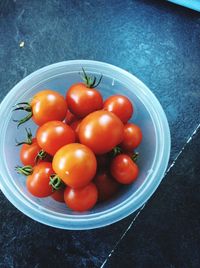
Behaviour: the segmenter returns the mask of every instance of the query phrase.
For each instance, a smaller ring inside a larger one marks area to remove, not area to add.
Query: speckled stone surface
[[[116,249],[112,256],[104,266],[105,268],[118,267],[138,267],[147,268],[152,267],[173,268],[177,267],[188,268],[188,267],[197,268],[200,266],[200,215],[199,211],[200,205],[200,167],[199,162],[200,140],[200,129],[198,134],[194,136],[192,141],[186,146],[183,152],[176,162],[176,167],[171,169],[161,185],[138,218],[134,225],[127,234]]]
[[[200,14],[172,4],[165,1],[149,0],[122,0],[71,1],[59,0],[45,1],[35,0],[1,0],[0,8],[0,101],[14,85],[24,77],[39,68],[55,62],[72,59],[90,59],[103,61],[116,65],[129,71],[146,83],[158,98],[164,109],[168,118],[172,137],[172,149],[170,162],[174,160],[199,123],[200,113],[200,18]],[[100,267],[108,255],[134,218],[134,214],[124,220],[110,226],[97,230],[78,232],[64,231],[44,226],[28,218],[14,208],[0,192],[0,267],[53,267]],[[180,185],[182,174],[177,161],[171,172],[159,189],[150,204],[144,208],[133,224],[131,231],[127,233],[126,239],[132,238],[135,245],[137,240],[137,258],[136,267],[148,267],[148,255],[144,261],[144,265],[139,262],[146,253],[154,257],[158,251],[158,263],[163,263],[172,267],[182,267],[180,259],[182,250],[188,267],[196,267],[199,261],[194,250],[200,249],[198,242],[190,242],[191,236],[199,237],[199,233],[193,213],[197,213],[197,209],[186,210],[185,214],[180,214],[181,207],[180,200],[187,199],[186,207],[188,206],[190,195],[182,188],[185,192],[180,191],[178,186],[189,187],[188,180],[184,180],[186,184]],[[113,254],[108,265],[116,264],[120,258],[118,267],[131,266],[133,254],[127,251],[126,244],[122,239],[119,245],[120,250]],[[191,168],[192,159],[198,158],[197,151],[197,144],[192,144],[190,149],[191,159],[184,158],[184,165],[185,171]],[[162,213],[164,205],[168,216],[163,221],[163,234],[162,237],[158,215]],[[134,226],[141,219],[142,228],[138,230],[142,233],[134,239]],[[150,229],[154,234],[148,244],[144,243]],[[188,178],[198,176],[197,169],[192,167],[192,173],[188,173]],[[169,237],[166,246],[160,242],[163,248],[159,247],[158,239],[164,240]],[[184,226],[188,228],[187,221],[191,226],[191,232],[184,233]],[[173,223],[175,223],[176,237],[170,233]],[[123,251],[131,256],[129,261],[123,259]],[[169,211],[167,199],[169,192],[172,197]],[[177,239],[182,235],[181,246],[177,247]],[[157,223],[151,216],[151,212],[158,218]],[[150,246],[150,253],[144,249]],[[196,261],[194,265],[191,261],[194,257]],[[18,45],[23,41],[24,47]],[[161,255],[165,250],[167,255]],[[196,196],[197,206],[199,200]],[[177,255],[177,262],[170,259],[174,260]],[[143,243],[140,247],[140,239]],[[187,250],[190,244],[191,250]],[[193,185],[195,191],[195,184],[194,180]]]

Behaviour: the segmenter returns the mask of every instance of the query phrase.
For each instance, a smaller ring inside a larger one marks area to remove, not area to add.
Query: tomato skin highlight
[[[48,162],[41,162],[34,167],[33,172],[32,174],[27,177],[26,184],[28,190],[33,196],[40,197],[46,197],[52,194],[52,187],[53,186],[49,185],[50,180],[50,176],[55,173],[54,172],[52,168],[52,164]]]
[[[58,190],[55,190],[51,196],[55,201],[63,203],[65,202],[64,199],[64,194],[65,188],[62,188]]]
[[[80,125],[79,132],[79,139],[81,143],[87,146],[96,154],[104,154],[110,151],[117,145],[122,142],[124,130],[123,131],[124,126],[120,119],[112,113],[107,111],[100,110],[92,113],[85,117],[82,121]]]
[[[87,185],[94,177],[96,172],[97,164],[96,158],[93,152],[86,146],[82,144],[76,143],[72,143],[65,146],[58,150],[54,156],[52,165],[55,172],[62,180],[65,184],[71,187],[76,188],[83,187]]]
[[[111,175],[108,174],[108,172],[104,171],[97,173],[94,179],[94,183],[96,184],[98,191],[98,201],[105,201],[109,199],[115,194],[116,194],[119,189],[120,184],[115,180],[113,179]]]
[[[132,151],[137,147],[139,146],[142,140],[142,132],[139,126],[136,125],[131,123],[129,123],[124,126],[124,136],[123,140],[121,144],[122,149],[125,151]]]
[[[104,109],[108,111],[112,112],[121,119],[122,122],[125,123],[131,118],[134,110],[133,106],[129,99],[127,97],[120,95],[113,95],[106,99],[104,103]]]
[[[111,164],[110,171],[112,175],[119,183],[124,184],[129,184],[133,182],[137,179],[139,173],[139,169],[138,167],[128,155],[124,154],[119,154],[121,155],[117,155],[112,161]]]
[[[34,95],[30,103],[32,110],[33,115],[32,118],[35,123],[40,126],[49,121],[58,120],[62,121],[65,118],[67,110],[67,104],[64,97],[57,92],[52,90],[47,89],[39,92]]]
[[[72,143],[75,141],[75,134],[73,130],[66,124],[60,121],[50,121],[38,128],[36,135],[39,146],[46,152],[53,156],[60,148],[67,144]]]
[[[65,190],[64,195],[64,199],[67,206],[71,209],[75,211],[82,212],[89,210],[93,208],[97,201],[98,196],[98,192],[96,187],[94,183],[90,182],[92,183],[90,183],[84,187],[75,189],[68,187]]]
[[[99,91],[93,88],[89,88],[83,83],[76,83],[70,87],[66,95],[66,100],[70,111],[78,117],[81,118],[85,117],[85,116],[94,111],[102,109],[103,105],[103,99]]]

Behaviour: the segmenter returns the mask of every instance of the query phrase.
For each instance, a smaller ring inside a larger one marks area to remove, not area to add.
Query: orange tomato
[[[77,143],[72,143],[63,147],[59,150],[57,152],[54,156],[53,161],[53,168],[55,172],[62,180],[65,184],[69,186],[74,188],[83,187],[87,185],[93,178],[96,172],[97,165],[96,158],[94,154],[87,146]]]
[[[79,139],[81,143],[87,146],[96,154],[105,154],[111,150],[123,140],[123,130],[124,126],[120,119],[114,114],[110,112],[101,110],[102,111],[97,111],[90,114],[83,119],[80,125],[79,130]]]

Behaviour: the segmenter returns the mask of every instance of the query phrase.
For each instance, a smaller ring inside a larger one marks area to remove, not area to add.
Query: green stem
[[[117,146],[113,148],[111,152],[111,157],[114,157],[122,153],[122,149],[118,146]]]
[[[18,127],[22,124],[29,120],[33,115],[32,108],[30,104],[31,103],[26,102],[22,102],[17,104],[13,107],[17,107],[16,108],[12,110],[15,111],[22,110],[27,112],[28,114],[23,118],[19,120],[13,120],[13,121],[18,123],[17,127]]]
[[[47,153],[43,150],[40,150],[35,158],[35,164],[36,162],[36,165],[39,160],[43,160],[47,157]]]
[[[29,165],[25,166],[21,167],[23,166],[16,166],[15,169],[17,172],[17,173],[27,176],[31,175],[33,172],[33,167]]]
[[[135,162],[137,162],[139,154],[140,153],[136,152],[132,154],[134,155],[131,156],[131,159]]]
[[[53,190],[58,190],[65,186],[65,185],[62,181],[58,175],[54,174],[50,176],[50,180],[49,185],[51,185]]]
[[[84,82],[88,88],[96,88],[100,83],[102,79],[103,75],[101,75],[97,83],[96,80],[97,82],[97,78],[95,76],[93,77],[87,75],[84,69],[85,68],[82,68],[83,74],[82,78]]]
[[[25,141],[19,142],[16,140],[16,146],[19,146],[25,144],[31,145],[32,143],[32,135],[30,127],[29,129],[27,128],[25,128],[26,132],[26,135],[27,137]]]

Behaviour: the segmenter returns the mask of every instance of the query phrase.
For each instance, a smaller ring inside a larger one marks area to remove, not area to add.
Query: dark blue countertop
[[[150,87],[164,108],[170,125],[172,140],[172,147],[169,170],[157,191],[142,210],[115,224],[101,229],[84,231],[66,231],[48,227],[33,221],[14,208],[0,191],[0,267],[33,267],[37,268],[52,267],[185,267],[200,267],[200,261],[200,220],[199,216],[200,202],[199,168],[200,132],[193,135],[200,122],[200,13],[163,1],[150,0],[72,1],[59,0],[49,1],[2,0],[0,6],[0,101],[14,85],[24,77],[39,68],[52,63],[72,59],[90,59],[108,62],[127,70],[135,75]],[[19,46],[23,40],[24,46]]]

